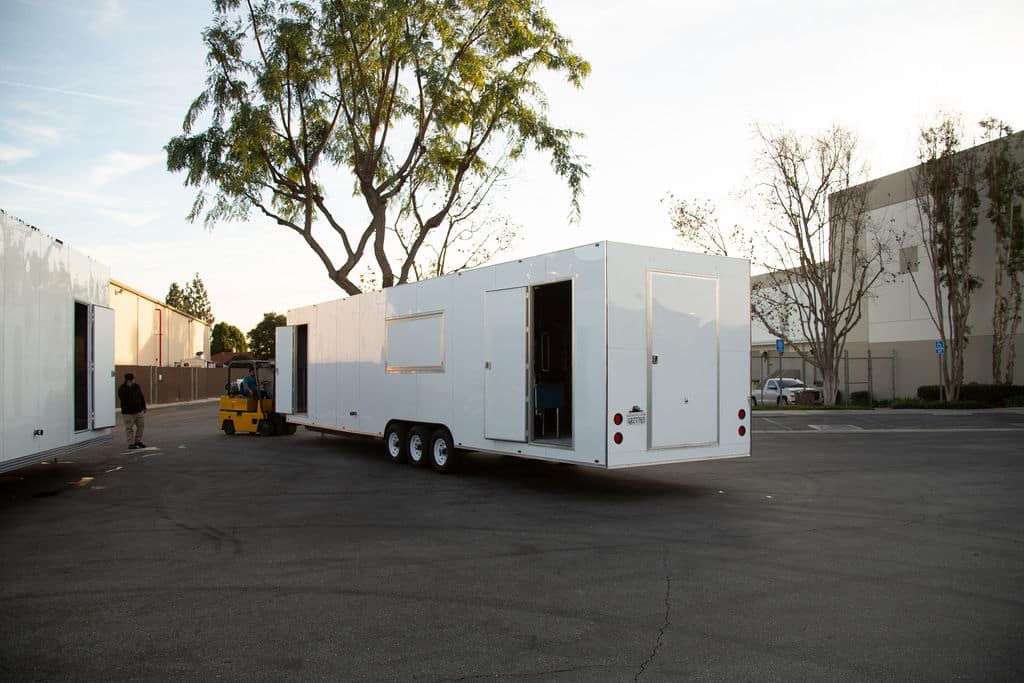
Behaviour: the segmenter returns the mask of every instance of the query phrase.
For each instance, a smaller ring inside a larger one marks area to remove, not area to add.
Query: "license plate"
[[[627,415],[626,421],[628,426],[629,425],[645,424],[647,416],[646,417],[646,413],[634,414]]]

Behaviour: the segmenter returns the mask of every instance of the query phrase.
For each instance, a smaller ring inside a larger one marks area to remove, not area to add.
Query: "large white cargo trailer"
[[[108,439],[115,423],[114,318],[109,303],[109,268],[0,210],[0,225],[3,235],[0,252],[0,400],[0,472],[12,470],[63,455],[90,442]]]
[[[277,408],[292,423],[319,430],[382,436],[390,458],[450,470],[462,450],[482,451],[608,468],[618,468],[749,455],[749,265],[745,260],[603,242],[290,310],[286,327],[277,328]]]

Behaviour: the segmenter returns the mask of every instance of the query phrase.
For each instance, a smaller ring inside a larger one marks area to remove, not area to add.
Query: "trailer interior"
[[[532,287],[531,359],[532,401],[531,441],[556,446],[571,447],[573,442],[573,301],[572,282],[568,280]]]

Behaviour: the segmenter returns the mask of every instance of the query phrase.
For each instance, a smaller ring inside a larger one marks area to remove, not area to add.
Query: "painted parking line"
[[[814,430],[823,431],[863,431],[863,428],[852,424],[810,424],[807,426]]]

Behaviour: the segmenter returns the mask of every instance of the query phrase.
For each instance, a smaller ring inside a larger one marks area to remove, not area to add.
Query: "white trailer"
[[[0,323],[0,472],[13,470],[63,455],[86,444],[109,438],[115,422],[114,317],[109,304],[109,268],[0,210],[0,225],[3,235],[0,250]]]
[[[749,264],[746,260],[603,242],[290,310],[286,327],[277,328],[277,409],[289,422],[316,430],[382,436],[389,457],[445,471],[454,467],[461,451],[492,452],[610,469],[750,455],[748,428],[750,320]]]

